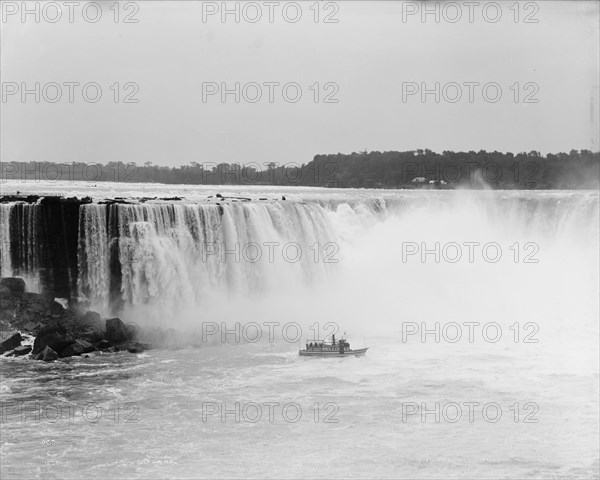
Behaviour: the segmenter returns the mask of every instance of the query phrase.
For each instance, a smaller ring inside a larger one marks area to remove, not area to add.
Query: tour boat
[[[331,343],[324,340],[316,340],[306,343],[306,349],[299,349],[299,355],[302,356],[327,357],[337,357],[360,356],[364,355],[368,349],[368,347],[357,349],[351,349],[349,343],[343,338],[336,342],[335,335],[332,335]]]

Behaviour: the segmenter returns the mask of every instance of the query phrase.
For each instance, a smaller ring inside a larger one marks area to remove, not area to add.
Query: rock
[[[76,299],[71,299],[69,306],[70,310],[77,316],[80,317],[84,315],[89,310],[90,306],[90,302],[88,301]]]
[[[134,342],[129,344],[124,348],[130,353],[141,353],[152,348],[151,344],[136,342]]]
[[[0,279],[0,290],[9,293],[10,295],[20,297],[25,293],[26,289],[25,281],[21,278],[17,277],[5,277]]]
[[[103,352],[101,351],[92,351],[94,352],[87,353],[82,355],[82,358],[91,358],[97,356],[103,355]]]
[[[73,338],[78,338],[83,339],[93,344],[102,339],[104,335],[104,326],[99,314],[93,311],[89,311],[83,314],[79,315],[75,312],[69,310],[61,322]]]
[[[29,331],[33,331],[39,323],[29,322],[24,325],[23,326],[25,330]]]
[[[78,336],[92,343],[94,343],[102,339],[104,329],[100,314],[93,311],[87,311],[86,313],[76,319]]]
[[[96,343],[96,347],[99,349],[107,349],[113,346],[112,345],[112,344],[106,340],[102,339],[104,340],[101,340]]]
[[[97,325],[101,325],[101,317],[99,313],[92,311],[88,311],[80,317],[80,323],[84,324]]]
[[[43,296],[39,294],[29,292],[23,295],[15,311],[13,323],[20,325],[25,325],[31,322],[41,322],[45,325],[51,325],[59,323],[65,317],[66,313],[65,309],[57,302],[52,299]]]
[[[54,302],[55,301],[61,305],[64,309],[67,309],[69,305],[69,302],[67,298],[54,298]]]
[[[79,355],[86,353],[89,353],[95,350],[94,346],[85,340],[77,339],[59,352],[61,358]]]
[[[10,277],[0,278],[0,319],[9,321],[13,319],[15,311],[25,291],[25,283],[22,278]]]
[[[53,327],[52,326],[41,328],[34,342],[33,351],[34,355],[43,351],[46,347],[50,347],[54,351],[60,351],[73,342],[73,339],[67,336],[63,327]]]
[[[46,346],[40,353],[35,356],[35,360],[52,361],[58,359],[58,354],[53,349],[48,346]]]
[[[106,320],[106,339],[114,343],[121,343],[130,340],[134,337],[135,332],[121,321],[119,318],[112,318]]]
[[[13,331],[0,331],[0,355],[7,351],[12,350],[21,345],[22,338],[19,332]]]
[[[29,354],[32,350],[32,346],[30,345],[24,345],[17,347],[13,350],[12,355],[15,356],[21,356]]]

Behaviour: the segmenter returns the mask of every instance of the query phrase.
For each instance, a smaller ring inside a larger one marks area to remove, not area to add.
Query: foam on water
[[[309,478],[592,478],[598,474],[598,377],[599,201],[597,192],[526,192],[350,191],[307,189],[239,189],[222,187],[219,191],[251,196],[286,195],[287,202],[243,203],[225,205],[222,217],[216,205],[184,201],[180,206],[132,205],[113,206],[115,223],[107,206],[87,205],[80,210],[84,223],[81,292],[101,306],[110,290],[104,282],[112,248],[128,269],[122,273],[126,320],[181,329],[189,335],[202,322],[297,321],[308,334],[310,324],[334,321],[349,333],[351,344],[371,346],[365,358],[309,359],[297,356],[297,345],[283,342],[148,351],[145,355],[120,354],[64,360],[53,364],[2,358],[2,403],[15,401],[103,405],[107,410],[105,421],[48,422],[16,421],[14,416],[2,425],[2,477],[25,478],[166,478],[194,477]],[[289,263],[282,261],[268,265],[202,263],[198,248],[201,239],[227,243],[257,241],[338,242],[337,264]],[[300,421],[221,421],[218,415],[203,419],[202,402],[233,403],[298,402],[304,412]],[[494,402],[502,407],[503,416],[497,423],[483,421],[480,406],[472,423],[466,414],[456,423],[402,417],[406,403]],[[496,343],[485,341],[479,328],[472,343],[464,336],[456,343],[415,335],[403,339],[403,321],[432,328],[434,323],[496,322],[503,334]],[[403,256],[403,243],[433,245],[497,242],[503,253],[497,262],[486,261],[481,254],[452,263],[434,254]],[[138,405],[139,423],[115,422],[108,407],[115,403]],[[113,185],[101,195],[119,195],[156,192],[157,186]],[[314,404],[337,404],[336,423],[314,420]],[[207,195],[209,189],[167,186],[163,195]],[[537,405],[536,423],[523,423],[527,402]],[[121,243],[112,245],[103,226],[119,228]],[[535,330],[536,343],[524,343],[524,336]],[[76,184],[72,190],[86,194],[93,189]],[[518,241],[520,257],[515,261],[513,245]],[[532,252],[537,264],[523,261]],[[523,249],[526,243],[536,244],[534,250]],[[521,336],[514,340],[515,323]],[[521,415],[515,422],[514,404]]]

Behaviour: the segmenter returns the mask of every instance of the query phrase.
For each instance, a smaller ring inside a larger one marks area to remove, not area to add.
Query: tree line
[[[376,151],[317,155],[307,164],[269,162],[231,163],[192,162],[188,164],[174,167],[155,165],[150,162],[139,165],[133,162],[109,162],[105,164],[80,162],[68,163],[44,162],[0,162],[0,180],[10,180],[116,182],[206,185],[257,185],[310,186],[344,188],[454,188],[458,187],[514,189],[594,189],[600,186],[600,153],[585,150],[543,155],[535,151],[519,154],[481,151],[458,152],[446,151],[439,153],[427,149],[400,152],[396,151],[382,152]]]

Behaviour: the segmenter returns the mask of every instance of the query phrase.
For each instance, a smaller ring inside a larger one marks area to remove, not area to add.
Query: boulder
[[[92,311],[86,311],[80,318],[80,323],[87,325],[100,325],[101,327],[101,317],[99,313]]]
[[[52,361],[58,359],[58,355],[55,350],[54,350],[48,346],[46,346],[42,351],[35,356],[35,360]]]
[[[44,327],[40,329],[34,342],[33,351],[34,355],[43,351],[46,347],[50,347],[54,351],[60,351],[73,342],[73,339],[68,336],[63,328],[59,326],[55,327],[48,326],[50,327]]]
[[[15,311],[13,324],[21,325],[25,325],[32,322],[40,322],[45,325],[53,325],[61,322],[66,314],[64,307],[54,300],[35,293],[24,293]]]
[[[126,345],[125,348],[129,353],[141,353],[152,348],[152,346],[147,343],[133,342]]]
[[[21,356],[29,354],[32,350],[32,346],[30,345],[23,345],[15,348],[12,353],[12,356]]]
[[[87,340],[88,342],[95,343],[103,338],[103,325],[100,314],[93,311],[89,311],[76,318],[74,327],[77,337]]]
[[[118,318],[112,318],[106,320],[106,332],[105,336],[107,340],[113,343],[120,343],[125,342],[132,339],[135,334],[134,330],[126,325]]]
[[[97,342],[96,343],[96,348],[103,350],[107,349],[113,346],[112,345],[112,344],[106,340],[105,341],[104,339]]]
[[[5,277],[0,279],[0,292],[7,293],[12,296],[21,297],[25,293],[26,287],[25,282],[22,278],[16,277]]]
[[[94,346],[85,340],[77,339],[66,347],[60,351],[59,357],[67,357],[79,355],[91,352],[96,350]]]
[[[16,309],[25,291],[25,283],[22,278],[10,277],[0,278],[0,319],[7,320],[12,320]]]
[[[22,338],[19,332],[15,331],[8,331],[2,330],[0,333],[0,355],[7,351],[12,350],[21,345]]]

